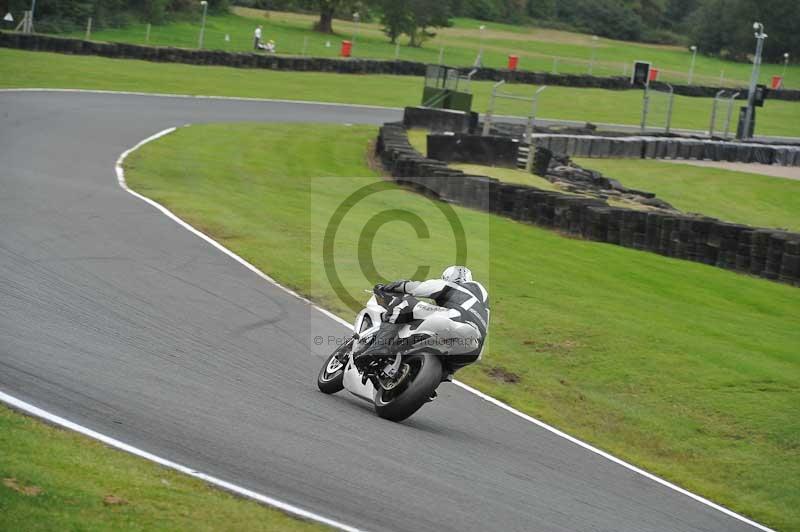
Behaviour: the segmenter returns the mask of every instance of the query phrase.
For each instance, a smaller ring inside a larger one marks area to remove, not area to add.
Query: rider
[[[399,295],[384,305],[386,309],[382,317],[382,323],[371,348],[360,355],[382,356],[391,355],[402,349],[404,342],[396,337],[402,325],[419,319],[421,328],[427,320],[436,321],[435,328],[461,343],[452,347],[450,360],[459,367],[474,362],[480,358],[488,329],[489,313],[488,293],[480,283],[473,281],[471,271],[464,266],[451,266],[445,269],[440,279],[421,281],[400,280],[384,285],[376,285],[376,291]],[[436,306],[417,300],[421,297],[434,299]]]

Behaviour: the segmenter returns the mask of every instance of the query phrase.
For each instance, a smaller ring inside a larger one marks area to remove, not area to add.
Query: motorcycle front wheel
[[[399,383],[396,388],[389,389],[379,388],[376,393],[374,402],[376,413],[382,418],[397,422],[408,418],[413,414],[429,400],[441,381],[442,373],[442,365],[437,355],[421,353],[404,358],[401,367],[401,372],[408,372]]]
[[[337,348],[325,361],[318,375],[317,381],[318,387],[323,393],[332,394],[339,392],[344,388],[343,383],[344,368],[347,362],[345,354],[348,353],[352,343],[352,339],[343,345]]]

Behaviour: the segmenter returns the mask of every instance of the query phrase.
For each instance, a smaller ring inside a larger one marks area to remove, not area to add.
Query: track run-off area
[[[190,123],[251,121],[379,124],[402,118],[399,110],[363,106],[73,91],[6,91],[0,96],[0,399],[36,415],[69,422],[86,434],[270,504],[337,526],[368,530],[727,531],[766,528],[638,470],[465,387],[444,383],[437,399],[401,425],[380,420],[369,405],[344,393],[328,397],[317,391],[315,379],[326,350],[314,349],[310,337],[347,334],[347,326],[281,287],[151,203],[128,192],[114,169],[120,155],[160,131]]]

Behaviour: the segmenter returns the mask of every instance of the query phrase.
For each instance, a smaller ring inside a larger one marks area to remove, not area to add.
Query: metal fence
[[[516,100],[530,103],[529,112],[526,122],[526,126],[523,138],[524,141],[530,144],[534,128],[535,119],[537,111],[538,98],[541,92],[545,90],[548,86],[542,86],[537,89],[532,96],[524,96],[501,92],[500,89],[505,83],[505,81],[500,81],[493,85],[487,110],[485,114],[482,132],[483,137],[490,134],[495,105],[498,99]],[[534,150],[530,150],[526,162],[526,170],[530,171],[532,167],[533,157]]]
[[[671,84],[665,83],[667,90],[659,90],[651,88],[649,84],[646,85],[643,95],[643,103],[641,119],[641,132],[654,131],[662,130],[666,133],[670,133],[674,99],[674,90]]]
[[[713,98],[709,130],[709,136],[713,137],[716,132],[721,132],[722,138],[729,138],[730,127],[735,100],[740,93],[731,91],[721,90]]]

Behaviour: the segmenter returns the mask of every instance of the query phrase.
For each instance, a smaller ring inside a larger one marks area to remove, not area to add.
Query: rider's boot
[[[382,322],[381,326],[377,333],[373,342],[368,348],[354,356],[354,360],[356,366],[372,357],[395,355],[401,348],[401,342],[398,341],[397,335],[402,326],[400,325],[387,322]]]

